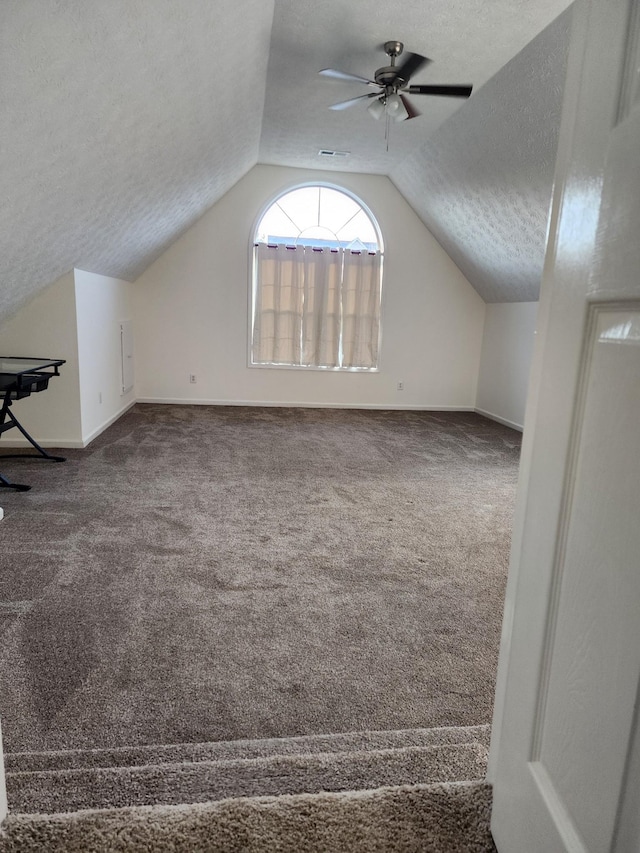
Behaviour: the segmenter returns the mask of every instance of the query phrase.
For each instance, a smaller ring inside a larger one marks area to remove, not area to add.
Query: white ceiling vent
[[[318,152],[318,156],[330,158],[344,158],[349,156],[350,152],[346,151],[338,151],[326,149],[322,149]]]

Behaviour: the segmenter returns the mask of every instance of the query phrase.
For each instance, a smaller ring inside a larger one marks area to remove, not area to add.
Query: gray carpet
[[[293,756],[220,762],[183,763],[140,767],[98,768],[79,770],[13,774],[8,781],[8,794],[11,811],[53,813],[91,808],[118,808],[128,806],[206,802],[233,797],[248,797],[378,788],[382,786],[484,779],[486,768],[486,751],[474,744],[417,748]]]
[[[31,493],[1,493],[5,514],[0,575],[0,715],[7,752],[215,741],[369,730],[484,724],[490,721],[519,448],[519,434],[473,414],[196,407],[138,405],[83,451],[69,451],[65,464],[12,460],[1,463],[6,476],[34,485]]]
[[[390,731],[368,731],[281,738],[124,747],[108,749],[71,750],[36,752],[10,753],[5,756],[5,769],[9,773],[117,767],[135,767],[166,764],[247,760],[277,756],[328,754],[396,749],[411,747],[427,747],[475,743],[488,749],[490,740],[490,725],[466,727],[445,727],[426,729],[410,729]]]
[[[121,763],[128,750],[118,751],[118,764],[114,753],[98,752],[107,766],[93,764],[97,753],[46,753],[39,756],[48,769],[31,770],[37,757],[27,755],[23,767],[13,755],[11,764],[18,768],[7,771],[7,792],[11,811],[48,813],[133,806],[205,802],[232,797],[249,797],[364,789],[411,784],[422,784],[483,779],[486,771],[487,749],[483,732],[479,741],[477,727],[447,729],[401,732],[352,733],[334,738],[307,738],[267,741],[261,750],[257,741],[232,743],[220,750],[218,744],[202,744],[196,753],[190,745],[146,750],[146,763]],[[328,751],[321,751],[323,741]]]
[[[9,816],[0,837],[0,853],[158,853],[169,850],[177,853],[331,853],[496,853],[489,831],[491,788],[481,782],[383,788],[372,791],[313,794],[256,799],[233,799],[200,805],[145,807],[108,811],[88,811],[50,817],[43,815]]]

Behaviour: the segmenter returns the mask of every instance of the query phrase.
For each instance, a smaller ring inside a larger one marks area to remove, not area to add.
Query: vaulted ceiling
[[[257,162],[388,175],[487,302],[537,298],[562,89],[567,36],[566,0],[408,0],[380,5],[370,0],[181,0],[4,0],[0,5],[0,320],[73,266],[132,281]],[[422,116],[392,127],[387,151],[383,123],[373,121],[362,104],[341,112],[328,111],[329,104],[361,94],[361,85],[324,79],[316,71],[329,65],[367,77],[388,61],[380,46],[387,39],[403,39],[407,49],[433,59],[411,82],[474,83],[474,95],[466,102],[442,98],[416,98]],[[351,152],[338,162],[321,159],[317,151],[326,148]]]

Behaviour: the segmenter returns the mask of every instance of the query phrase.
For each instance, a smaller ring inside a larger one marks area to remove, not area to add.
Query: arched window
[[[261,217],[254,234],[251,320],[252,330],[251,363],[255,365],[345,370],[376,370],[378,365],[382,268],[382,247],[378,227],[364,205],[347,193],[329,186],[314,185],[295,188],[276,199]]]

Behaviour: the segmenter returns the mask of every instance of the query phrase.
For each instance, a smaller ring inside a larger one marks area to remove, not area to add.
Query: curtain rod
[[[265,245],[271,249],[276,249],[284,247],[286,250],[295,251],[299,249],[303,251],[310,249],[314,252],[320,253],[327,251],[332,253],[347,252],[353,255],[359,255],[366,254],[370,256],[374,256],[380,253],[375,251],[359,250],[344,248],[339,248],[318,247],[299,245],[290,245],[282,243],[261,243],[257,242],[253,244],[255,248],[261,245]]]

